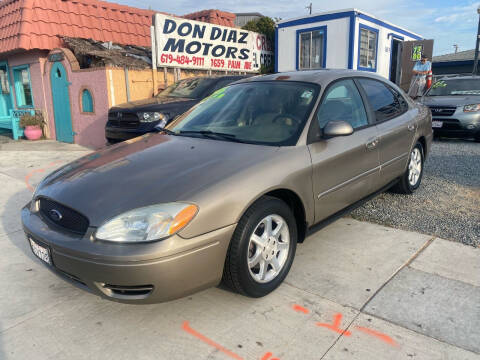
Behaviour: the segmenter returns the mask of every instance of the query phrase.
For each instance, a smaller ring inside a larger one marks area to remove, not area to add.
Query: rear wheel
[[[238,224],[230,243],[225,264],[223,278],[224,283],[233,290],[247,296],[254,297],[265,296],[279,286],[290,270],[295,254],[297,239],[297,231],[295,219],[291,210],[286,203],[276,198],[270,197],[263,197],[251,206],[242,217]]]
[[[408,166],[406,171],[399,181],[392,189],[395,192],[406,194],[412,194],[420,185],[423,174],[424,156],[424,152],[423,147],[418,141],[411,151],[409,159]]]

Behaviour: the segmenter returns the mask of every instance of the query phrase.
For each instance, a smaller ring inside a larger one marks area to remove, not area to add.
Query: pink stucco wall
[[[73,70],[71,65],[66,56],[62,63],[66,70],[68,80],[71,84],[69,88],[69,96],[71,108],[72,127],[74,132],[74,142],[78,144],[92,148],[98,148],[105,145],[105,125],[107,120],[109,104],[108,99],[106,71],[102,69]],[[10,77],[13,81],[12,67],[23,65],[29,65],[31,80],[34,108],[44,110],[48,127],[47,138],[56,139],[55,124],[50,78],[50,70],[53,64],[47,60],[49,51],[29,51],[11,55],[0,60],[7,60],[10,71]],[[81,112],[81,92],[85,87],[90,91],[94,100],[94,114],[86,114]],[[15,91],[13,91],[15,105]]]
[[[105,69],[95,69],[73,70],[66,56],[62,63],[66,70],[68,81],[72,84],[68,87],[71,109],[72,126],[74,133],[74,142],[81,145],[96,149],[105,145],[105,125],[107,120],[109,104],[108,105],[107,82]],[[47,62],[45,72],[43,76],[46,86],[47,102],[47,110],[49,114],[49,119],[50,137],[56,139],[53,109],[53,105],[50,82],[50,71],[53,63]],[[94,113],[90,114],[81,113],[81,91],[85,88],[89,90],[94,100]]]

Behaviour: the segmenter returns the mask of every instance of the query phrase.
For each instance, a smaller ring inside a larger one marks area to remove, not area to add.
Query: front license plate
[[[29,242],[33,253],[40,259],[50,265],[52,264],[51,259],[50,252],[49,248],[43,246],[36,243],[33,239],[29,238]]]
[[[432,121],[432,128],[441,128],[443,124],[443,122],[439,121]]]

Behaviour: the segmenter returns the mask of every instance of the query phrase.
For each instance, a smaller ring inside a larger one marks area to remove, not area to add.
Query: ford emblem
[[[51,209],[49,212],[49,214],[52,220],[57,221],[57,222],[61,220],[63,216],[62,215],[59,211],[55,209]]]

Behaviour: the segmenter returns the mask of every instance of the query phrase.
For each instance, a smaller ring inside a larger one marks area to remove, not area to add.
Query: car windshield
[[[478,79],[446,79],[435,82],[430,90],[427,94],[427,96],[455,96],[476,95],[480,95],[480,78]]]
[[[165,96],[170,97],[185,98],[200,99],[207,95],[207,92],[211,87],[216,80],[211,78],[194,78],[190,79],[186,79],[179,81],[172,85],[168,87],[156,96]]]
[[[265,81],[236,84],[218,90],[168,126],[168,130],[172,131],[176,134],[190,136],[199,136],[224,140],[276,146],[284,146],[295,145],[315,102],[318,93],[319,85],[307,83],[281,81],[269,82]]]

